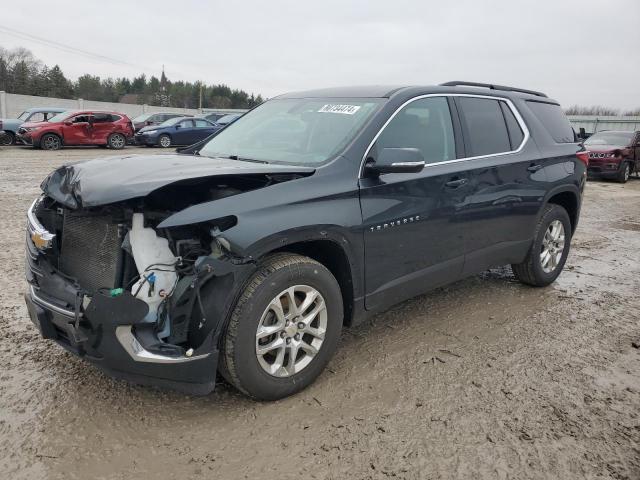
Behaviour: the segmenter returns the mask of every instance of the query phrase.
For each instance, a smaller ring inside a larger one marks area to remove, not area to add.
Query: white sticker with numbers
[[[356,113],[360,108],[360,106],[353,105],[335,104],[326,104],[317,112],[324,113],[334,113],[352,115]]]

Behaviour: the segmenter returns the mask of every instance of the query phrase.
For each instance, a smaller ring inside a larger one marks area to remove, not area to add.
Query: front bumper
[[[156,135],[136,134],[133,139],[135,144],[138,145],[156,145],[158,139]]]
[[[196,350],[163,352],[158,349],[159,342],[153,326],[143,320],[149,310],[147,304],[125,292],[121,295],[112,297],[108,294],[95,293],[90,297],[73,281],[59,273],[45,257],[44,252],[37,247],[34,239],[43,247],[41,240],[46,230],[39,222],[34,212],[36,201],[29,210],[26,244],[26,278],[29,285],[25,298],[30,317],[44,338],[51,339],[69,351],[87,360],[112,376],[142,384],[170,388],[193,394],[206,394],[214,389],[218,358],[218,350],[212,338],[213,332]]]
[[[623,164],[621,161],[613,159],[594,159],[590,158],[588,168],[587,170],[588,176],[594,177],[613,178],[617,176]]]
[[[19,130],[16,134],[16,140],[26,145],[33,145],[33,139],[30,133],[26,131],[23,131]]]

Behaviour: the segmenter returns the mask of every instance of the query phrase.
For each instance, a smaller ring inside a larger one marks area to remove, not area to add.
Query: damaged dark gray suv
[[[49,338],[115,376],[139,383],[177,388],[192,393],[208,393],[214,388],[217,371],[243,393],[257,399],[276,400],[304,389],[321,373],[336,349],[343,325],[352,325],[400,301],[495,266],[511,264],[516,277],[528,285],[543,286],[553,282],[563,268],[578,220],[588,158],[557,103],[541,93],[494,85],[454,82],[434,87],[354,87],[286,94],[264,103],[213,136],[179,154],[103,158],[62,166],[42,183],[43,194],[28,211],[26,276],[29,284],[26,300],[31,317],[44,338]]]

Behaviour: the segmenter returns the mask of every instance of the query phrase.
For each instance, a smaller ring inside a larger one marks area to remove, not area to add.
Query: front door
[[[421,151],[427,165],[422,172],[410,174],[395,173],[360,179],[360,197],[364,229],[365,259],[366,309],[374,310],[393,304],[432,288],[456,280],[461,273],[464,257],[464,232],[454,220],[457,207],[464,197],[464,182],[458,182],[457,169],[461,168],[456,158],[462,154],[454,132],[454,124],[452,120],[450,100],[445,97],[436,96],[416,99],[401,109],[383,130],[366,156],[374,162],[377,154],[384,148],[416,148]]]
[[[80,114],[68,119],[65,122],[62,129],[65,145],[83,145],[91,143],[91,115],[87,114]]]
[[[176,126],[176,131],[172,136],[174,140],[174,145],[189,145],[193,143],[192,140],[194,133],[194,127],[193,120],[190,119],[179,122]]]

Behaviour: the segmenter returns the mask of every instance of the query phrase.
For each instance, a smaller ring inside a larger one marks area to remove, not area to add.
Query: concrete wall
[[[590,134],[604,130],[611,130],[634,131],[640,130],[640,117],[636,116],[599,116],[577,115],[569,115],[568,118],[577,133],[580,128],[584,128],[586,133]]]
[[[184,109],[168,107],[103,102],[78,99],[63,99],[13,94],[7,93],[0,91],[0,118],[16,118],[20,113],[29,108],[40,107],[59,107],[69,109],[105,110],[119,112],[123,113],[132,118],[146,112],[169,112],[182,113],[186,115],[194,114],[198,114],[200,110],[194,109]],[[210,112],[230,113],[247,111],[240,109],[203,109],[203,111]]]

